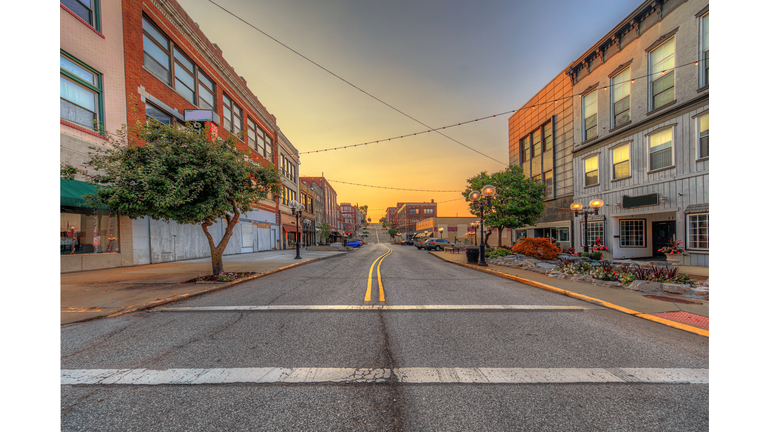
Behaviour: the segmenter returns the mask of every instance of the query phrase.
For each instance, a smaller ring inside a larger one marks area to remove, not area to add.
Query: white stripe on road
[[[230,311],[263,311],[318,310],[327,311],[350,310],[354,311],[377,310],[569,310],[582,311],[596,308],[577,306],[520,305],[392,305],[375,304],[371,305],[281,305],[259,306],[220,306],[198,307],[165,307],[155,308],[154,311],[172,312]]]
[[[359,368],[216,368],[212,369],[175,369],[159,370],[137,369],[101,369],[61,370],[61,385],[180,385],[244,383],[261,384],[288,383],[313,384],[326,383],[362,383],[367,384],[393,382],[395,377],[398,383],[411,384],[550,384],[601,383],[708,384],[708,369],[665,368],[398,368],[394,369],[380,368],[363,369]]]

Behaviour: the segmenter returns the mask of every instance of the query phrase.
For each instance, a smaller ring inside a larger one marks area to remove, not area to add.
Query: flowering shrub
[[[546,238],[522,238],[512,247],[512,252],[544,260],[555,260],[558,256],[558,248]]]
[[[657,251],[667,254],[680,254],[684,252],[684,249],[680,245],[682,244],[682,240],[670,240],[667,245]]]
[[[615,266],[607,262],[602,262],[600,266],[595,266],[585,262],[579,261],[575,262],[561,261],[561,264],[555,269],[562,273],[572,275],[580,274],[589,275],[595,279],[607,281],[619,281],[622,285],[627,286],[636,280],[644,280],[654,282],[684,284],[695,287],[695,282],[686,274],[678,274],[678,269],[673,267],[659,267],[655,266],[645,267],[636,264],[632,267],[624,266]]]
[[[591,250],[594,251],[606,251],[608,250],[607,246],[603,245],[599,237],[597,237],[593,246],[591,246]]]
[[[486,257],[489,258],[497,258],[503,256],[511,255],[512,251],[508,249],[502,247],[489,252],[486,252]]]

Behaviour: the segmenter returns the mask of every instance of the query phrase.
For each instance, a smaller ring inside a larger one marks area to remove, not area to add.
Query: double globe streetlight
[[[469,198],[471,199],[473,208],[479,208],[480,212],[480,232],[482,236],[484,232],[483,225],[483,211],[485,207],[490,207],[492,199],[496,194],[496,187],[492,185],[487,185],[482,188],[482,192],[475,190],[470,193]],[[485,240],[484,235],[480,242],[480,252],[478,265],[483,266],[487,266],[485,259]],[[480,198],[485,198],[484,200]]]
[[[295,259],[301,259],[300,252],[300,229],[299,220],[301,216],[303,211],[305,210],[305,206],[296,200],[292,200],[289,205],[290,209],[291,207],[292,214],[296,216],[296,255]]]
[[[570,205],[571,210],[573,211],[575,217],[582,216],[583,232],[583,251],[588,253],[587,236],[586,228],[587,226],[587,216],[591,214],[597,215],[600,209],[604,204],[603,200],[595,199],[590,202],[588,207],[584,208],[582,204],[577,202]]]

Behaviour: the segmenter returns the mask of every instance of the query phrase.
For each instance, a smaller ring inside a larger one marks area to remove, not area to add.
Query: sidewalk
[[[709,337],[709,300],[695,300],[698,304],[687,304],[656,300],[644,296],[648,294],[623,289],[611,288],[553,278],[543,274],[517,268],[500,266],[490,264],[486,267],[481,267],[475,264],[467,264],[466,255],[462,254],[444,252],[429,252],[440,259],[477,270],[486,272],[531,285],[611,308],[619,311]],[[681,267],[679,271],[705,279],[708,275],[708,268],[690,267]],[[663,293],[662,296],[687,300],[694,300],[684,297]]]
[[[295,260],[296,250],[281,250],[223,256],[225,272],[259,272],[257,275],[227,283],[209,283],[205,284],[181,283],[201,275],[211,274],[211,262],[209,257],[193,260],[67,273],[61,274],[61,325],[103,317],[114,316],[159,305],[218,290],[295,266],[348,253],[336,251],[313,251],[301,250],[301,260]]]

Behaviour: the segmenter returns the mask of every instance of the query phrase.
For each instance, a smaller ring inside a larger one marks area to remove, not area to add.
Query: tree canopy
[[[189,128],[175,128],[161,124],[152,119],[147,123],[120,130],[117,138],[111,137],[107,148],[93,147],[83,170],[69,166],[62,166],[62,177],[71,179],[78,173],[90,183],[98,186],[98,193],[83,197],[93,206],[102,205],[131,218],[148,217],[168,222],[172,220],[182,224],[200,224],[209,242],[212,254],[213,274],[220,274],[223,270],[221,256],[241,213],[251,210],[251,206],[271,193],[277,195],[281,192],[280,177],[276,168],[259,164],[248,156],[250,150],[237,150],[234,136],[210,140],[211,132],[207,127],[203,134]],[[221,240],[217,246],[207,229],[218,219],[226,219],[227,227]]]
[[[468,186],[462,194],[467,200],[473,190],[481,190],[483,186],[490,184],[496,187],[496,195],[491,201],[491,206],[484,209],[483,214],[483,222],[486,227],[497,229],[501,232],[505,228],[515,229],[528,225],[534,225],[545,209],[543,200],[545,185],[537,181],[527,178],[520,166],[510,166],[504,170],[489,175],[485,171],[467,180]],[[470,212],[474,215],[479,216],[480,210],[470,207]],[[498,245],[501,246],[501,235],[499,235]]]

